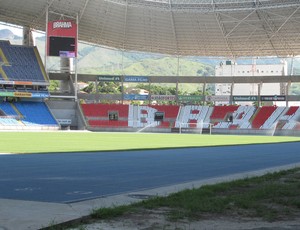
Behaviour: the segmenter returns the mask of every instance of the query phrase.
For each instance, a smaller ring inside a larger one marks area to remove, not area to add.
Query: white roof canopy
[[[120,49],[188,56],[215,56],[230,57],[253,56],[295,56],[300,54],[300,0],[294,0],[8,0],[10,1],[0,0],[0,21],[6,22],[45,31],[47,5],[49,10],[49,21],[71,17],[75,18],[78,14],[79,22],[79,40]]]

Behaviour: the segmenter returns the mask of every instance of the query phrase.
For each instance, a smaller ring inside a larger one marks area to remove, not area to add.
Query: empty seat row
[[[210,118],[211,120],[224,119],[228,113],[231,113],[235,112],[238,108],[238,106],[231,105],[229,106],[214,106],[214,109],[212,114]]]
[[[10,81],[22,81],[39,82],[43,82],[47,81],[46,76],[44,76],[44,72],[42,64],[39,63],[38,59],[40,58],[37,51],[36,47],[28,46],[12,45],[7,41],[0,41],[0,46],[1,52],[6,58],[8,63],[1,66],[2,70]]]
[[[198,127],[209,128],[211,123],[214,123],[213,128],[230,129],[269,129],[274,128],[277,123],[283,118],[289,121],[289,124],[281,123],[280,127],[284,129],[294,129],[296,124],[300,122],[300,109],[299,107],[291,109],[285,107],[267,106],[258,108],[254,106],[218,106],[214,107],[202,106],[197,105],[193,106],[189,105],[180,107],[176,106],[160,106],[144,105],[140,106],[134,105],[122,105],[118,104],[114,105],[98,104],[83,104],[82,107],[83,112],[90,125],[96,125],[99,127],[104,125],[108,126],[110,125],[114,127],[118,125],[118,122],[108,122],[108,112],[112,110],[117,111],[121,120],[126,120],[128,127],[155,127],[160,128],[187,127]],[[162,121],[156,120],[156,112],[162,112],[164,116]],[[232,119],[228,120],[228,114],[232,114]]]
[[[16,120],[15,124],[20,124],[20,123],[27,126],[32,125],[58,126],[57,122],[44,102],[24,102],[20,101],[22,102],[16,102],[12,103],[8,102],[1,102],[0,105],[0,109],[4,115],[1,117],[10,123],[11,124],[13,124],[12,120],[8,120],[11,119]]]
[[[128,117],[128,105],[109,104],[82,104],[81,107],[86,117],[107,117],[109,112],[112,111],[118,111],[119,118],[120,117]]]

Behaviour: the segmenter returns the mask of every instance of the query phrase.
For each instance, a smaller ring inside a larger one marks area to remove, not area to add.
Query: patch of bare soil
[[[296,230],[300,230],[300,214],[298,217],[290,219],[286,218],[271,222],[266,221],[260,218],[254,218],[244,217],[237,215],[226,216],[220,215],[210,215],[201,217],[199,220],[182,220],[173,222],[167,219],[168,211],[164,209],[158,209],[154,210],[143,210],[137,213],[127,214],[121,217],[108,220],[97,221],[89,224],[78,227],[77,229],[92,230],[114,230],[118,229],[125,230],[162,230],[160,229],[169,230],[244,230],[279,230],[283,229]]]
[[[120,217],[107,220],[91,219],[89,220],[88,224],[76,227],[80,230],[162,230],[241,230],[300,230],[300,211],[298,205],[290,202],[282,202],[277,203],[268,198],[269,199],[262,199],[259,201],[262,206],[268,207],[270,206],[277,214],[268,221],[262,218],[257,217],[257,213],[251,209],[244,209],[234,208],[234,207],[223,214],[213,214],[209,213],[197,215],[197,219],[182,219],[174,221],[170,220],[170,213],[171,209],[165,208],[150,209],[140,208],[131,213],[127,213]],[[284,176],[279,179],[279,184],[298,184],[300,179],[300,171],[295,172]],[[247,190],[257,187],[255,183],[247,186],[246,188],[242,187],[233,190],[234,193],[243,193],[245,189]],[[294,193],[295,202],[298,201],[298,194],[299,186],[289,187],[289,189],[292,188]],[[283,195],[279,198],[283,201],[287,200],[290,198]],[[225,196],[229,194],[219,194]],[[267,179],[265,183],[269,183]]]

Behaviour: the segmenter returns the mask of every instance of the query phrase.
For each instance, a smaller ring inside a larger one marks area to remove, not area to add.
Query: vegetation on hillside
[[[94,74],[125,75],[154,76],[214,76],[214,66],[222,60],[218,58],[190,57],[180,57],[180,58],[158,54],[135,52],[131,52],[121,51],[113,49],[109,49],[97,46],[92,46],[88,44],[80,43],[78,50],[78,73]],[[22,44],[22,38],[14,35],[11,31],[5,29],[0,31],[0,39],[9,39],[14,44]],[[296,57],[292,63],[292,59],[287,59],[288,65],[288,73],[291,73],[291,68],[293,65],[293,75],[300,75],[300,61]],[[181,84],[180,89],[182,91],[188,91],[190,95],[199,92],[199,87],[194,84]],[[45,37],[39,37],[35,41],[43,61],[45,56]],[[59,58],[52,58],[47,58],[47,67],[51,70],[59,70]],[[281,60],[277,58],[259,58],[255,61],[259,64],[264,64],[277,63]],[[293,83],[289,92],[293,95],[300,95],[300,84]],[[50,91],[58,89],[58,82],[51,82]],[[114,89],[108,89],[101,87],[103,93],[107,92],[112,93],[120,87],[118,86]],[[237,60],[237,62],[243,64],[254,61],[250,58],[246,59]]]

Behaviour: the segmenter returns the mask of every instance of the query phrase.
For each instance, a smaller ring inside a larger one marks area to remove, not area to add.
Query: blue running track
[[[65,203],[130,192],[160,187],[192,181],[207,179],[239,173],[247,172],[296,163],[300,163],[300,142],[289,143],[254,145],[175,149],[139,151],[70,153],[0,155],[0,198]]]

